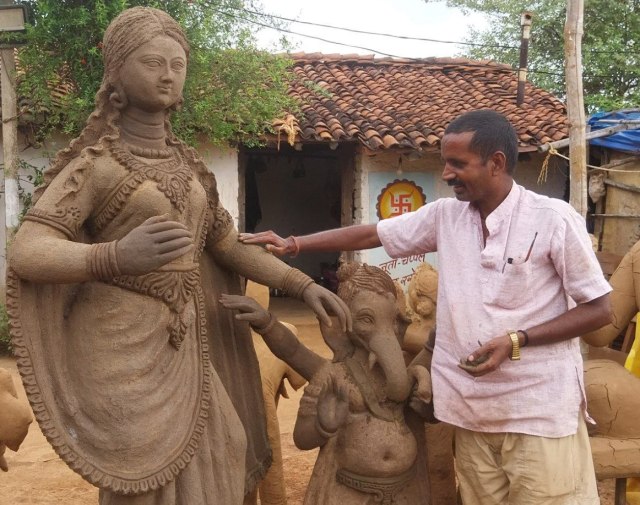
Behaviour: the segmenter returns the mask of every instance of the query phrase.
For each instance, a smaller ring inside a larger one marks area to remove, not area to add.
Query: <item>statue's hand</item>
[[[219,301],[226,308],[232,310],[237,310],[239,313],[235,315],[236,320],[247,321],[252,326],[256,328],[262,328],[267,326],[271,319],[269,312],[264,309],[252,298],[244,296],[221,294]]]
[[[316,314],[321,324],[331,328],[332,324],[330,315],[336,316],[340,322],[340,326],[343,331],[351,331],[352,327],[352,322],[350,310],[343,300],[330,291],[317,284],[311,283],[304,291],[302,296],[304,301]]]
[[[117,241],[116,252],[118,267],[121,273],[127,275],[140,275],[148,273],[176,259],[192,250],[194,246],[192,234],[183,224],[169,220],[167,215],[151,217],[128,233],[125,237]]]
[[[408,372],[415,382],[411,394],[409,402],[409,407],[426,420],[436,420],[433,416],[432,391],[431,377],[429,372],[423,365],[413,365],[409,367]]]
[[[293,237],[283,238],[281,237],[271,230],[255,233],[240,233],[238,236],[238,240],[246,244],[264,244],[267,251],[271,252],[278,256],[289,255],[295,256],[298,251],[296,244]]]
[[[317,422],[320,428],[323,433],[331,436],[335,435],[339,428],[346,422],[349,409],[349,401],[348,392],[345,385],[337,382],[334,376],[330,374],[326,381],[323,385],[318,397],[317,408]]]

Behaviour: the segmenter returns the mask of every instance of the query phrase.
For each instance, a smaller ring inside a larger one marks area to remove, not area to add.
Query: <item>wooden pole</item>
[[[532,14],[528,12],[524,12],[521,16],[521,31],[522,29],[521,39],[517,91],[516,105],[520,106],[524,103],[525,87],[527,79],[528,53],[528,48],[531,30]]]
[[[583,32],[583,20],[584,4],[583,0],[567,0],[567,15],[564,33],[565,61],[565,70],[567,94],[567,110],[569,125],[570,191],[570,204],[585,218],[587,211],[586,135],[585,127],[586,123],[583,97],[581,44]]]

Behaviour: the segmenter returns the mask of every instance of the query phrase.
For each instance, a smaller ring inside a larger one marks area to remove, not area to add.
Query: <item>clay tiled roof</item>
[[[522,150],[529,150],[538,145],[568,137],[565,107],[562,102],[549,93],[530,84],[526,85],[525,100],[522,106],[516,107],[517,74],[511,67],[488,61],[475,61],[459,58],[432,58],[417,60],[404,60],[354,55],[334,55],[293,53],[295,80],[290,87],[290,94],[298,98],[302,104],[301,113],[273,123],[283,136],[304,141],[359,141],[371,150],[399,148],[410,148],[420,150],[438,147],[446,125],[459,114],[469,110],[491,108],[503,113],[514,125],[518,133]]]

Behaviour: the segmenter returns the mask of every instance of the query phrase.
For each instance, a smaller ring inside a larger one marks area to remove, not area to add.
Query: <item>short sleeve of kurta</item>
[[[437,251],[437,225],[438,217],[442,209],[443,200],[436,200],[414,211],[380,221],[377,225],[377,233],[387,254],[394,258]]]
[[[563,206],[566,210],[564,217],[554,231],[551,242],[551,258],[556,270],[561,278],[565,292],[577,304],[588,302],[606,294],[613,289],[605,279],[592,247],[591,241],[586,230],[584,219],[567,204]]]

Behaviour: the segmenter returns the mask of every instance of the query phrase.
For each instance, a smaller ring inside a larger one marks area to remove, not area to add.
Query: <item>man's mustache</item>
[[[447,181],[448,186],[461,186],[464,184],[460,180],[456,178],[457,179],[452,179]]]

